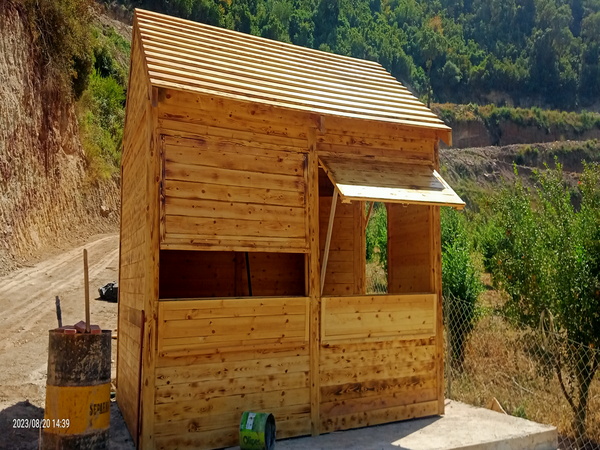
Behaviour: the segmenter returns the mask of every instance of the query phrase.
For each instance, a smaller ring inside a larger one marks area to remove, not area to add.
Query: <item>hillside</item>
[[[587,141],[573,141],[476,147],[459,149],[451,148],[440,148],[440,158],[443,175],[467,204],[469,208],[476,210],[490,199],[490,195],[499,190],[503,183],[515,179],[514,168],[530,183],[532,179],[533,171],[539,169],[544,169],[546,164],[553,168],[556,160],[563,165],[563,169],[571,181],[573,186],[577,184],[578,176],[583,171],[583,162],[591,163],[600,161],[600,143],[596,140]]]
[[[597,109],[600,102],[600,0],[467,0],[463,1],[389,0],[117,0],[129,8],[136,6],[278,40],[341,54],[377,61],[426,102],[489,103],[574,109]]]
[[[60,83],[60,78],[49,63],[48,55],[39,42],[49,37],[33,32],[37,29],[32,26],[36,19],[31,10],[18,1],[2,1],[0,5],[0,77],[3,81],[3,87],[0,91],[0,274],[15,268],[18,263],[34,258],[53,247],[76,243],[94,233],[116,230],[118,223],[119,199],[119,180],[116,176],[98,177],[82,144],[80,123],[77,119],[79,106]]]

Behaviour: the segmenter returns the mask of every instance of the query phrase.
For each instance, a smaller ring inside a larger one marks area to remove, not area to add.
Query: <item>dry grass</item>
[[[561,448],[575,448],[596,449],[600,448],[600,375],[596,374],[590,390],[587,424],[587,430],[589,441],[575,440],[572,424],[573,413],[561,391],[557,376],[551,369],[544,369],[539,361],[542,351],[535,345],[536,339],[531,332],[528,333],[513,326],[504,318],[492,312],[502,301],[501,295],[491,290],[483,294],[483,303],[488,309],[475,327],[467,345],[464,369],[463,373],[452,373],[449,396],[469,404],[486,407],[494,396],[509,414],[556,426],[562,438]]]

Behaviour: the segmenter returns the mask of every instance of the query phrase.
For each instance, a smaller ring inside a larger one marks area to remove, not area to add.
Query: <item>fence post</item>
[[[450,399],[452,398],[452,383],[451,362],[450,360],[451,356],[450,347],[451,349],[450,335],[451,337],[450,330],[449,315],[447,310],[448,306],[448,303],[444,301],[443,304],[443,311],[446,313],[445,316],[446,346],[445,364],[446,382],[446,397]]]

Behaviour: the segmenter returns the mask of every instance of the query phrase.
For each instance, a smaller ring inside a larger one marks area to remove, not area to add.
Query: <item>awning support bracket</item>
[[[321,271],[321,283],[320,290],[322,296],[323,292],[325,282],[325,278],[329,255],[330,246],[334,220],[338,196],[338,190],[335,186],[334,190],[330,212],[329,220],[324,251],[322,264]]]

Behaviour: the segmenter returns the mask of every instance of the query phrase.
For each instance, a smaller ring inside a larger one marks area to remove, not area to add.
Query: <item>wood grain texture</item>
[[[155,86],[212,95],[285,109],[365,120],[394,123],[442,134],[448,144],[450,140],[450,130],[446,125],[378,64],[317,51],[234,32],[146,11],[136,10],[137,23],[141,33],[149,76]]]
[[[306,264],[308,271],[307,285],[310,302],[309,330],[310,336],[310,369],[309,373],[310,379],[310,416],[311,424],[310,431],[313,436],[319,435],[321,431],[320,406],[320,389],[319,366],[321,343],[321,304],[320,257],[321,245],[319,237],[320,233],[324,228],[320,226],[319,177],[319,166],[316,145],[316,129],[311,127],[308,131],[308,164],[306,173],[308,189],[308,236],[310,252],[307,256]]]
[[[238,428],[241,415],[244,411],[269,411],[275,415],[278,429],[288,436],[310,433],[310,400],[308,336],[309,298],[232,298],[209,300],[183,300],[163,301],[159,302],[159,345],[155,384],[155,424],[157,448],[169,448],[173,445],[192,448],[211,448],[237,444],[238,435],[229,431]],[[197,346],[192,342],[184,345],[185,354],[168,353],[172,342],[180,339],[204,339],[208,344]],[[284,334],[293,334],[291,342],[280,337]]]
[[[140,368],[142,364],[142,325],[141,321],[148,275],[144,264],[148,253],[146,243],[148,239],[148,231],[145,227],[145,222],[137,219],[143,215],[147,197],[146,182],[147,178],[145,161],[149,143],[147,139],[151,124],[150,119],[149,84],[140,47],[139,32],[134,32],[131,57],[130,74],[127,103],[133,107],[127,108],[123,144],[122,169],[120,257],[119,286],[120,286],[118,320],[119,338],[117,344],[117,400],[127,426],[135,443],[139,442],[141,392],[139,388],[141,377]]]
[[[329,344],[324,343],[321,352],[321,402],[320,410],[323,429],[328,431],[353,428],[426,415],[436,414],[431,409],[432,404],[437,404],[436,354],[435,337],[424,339],[400,340],[359,341],[355,343],[342,340]]]
[[[444,381],[444,349],[443,322],[442,272],[441,243],[441,225],[440,208],[435,207],[431,209],[432,240],[431,241],[431,255],[433,259],[432,282],[437,298],[437,315],[436,319],[438,332],[436,336],[436,361],[437,365],[436,370],[438,405],[438,414],[444,414],[445,403],[444,402],[444,390],[445,386]],[[439,143],[436,143],[434,150],[435,154],[434,167],[439,169]]]
[[[357,264],[357,260],[362,254],[362,248],[365,244],[362,239],[364,233],[356,227],[358,218],[356,216],[359,212],[356,204],[344,204],[338,201],[333,222],[332,235],[329,250],[329,255],[323,291],[323,295],[353,295],[361,292],[364,278],[362,263]],[[320,197],[319,201],[320,209],[320,247],[324,250],[332,197]],[[321,259],[323,259],[323,250],[321,250]]]
[[[241,301],[237,299],[206,300],[190,300],[186,302],[183,317],[180,312],[182,306],[180,301],[160,302],[158,323],[159,331],[158,352],[183,350],[190,352],[210,348],[284,342],[308,342],[308,298],[300,298],[246,298]],[[263,306],[271,307],[268,313],[258,315],[254,312]],[[240,302],[245,305],[240,309]]]
[[[380,162],[374,159],[357,159],[331,155],[319,157],[332,182],[338,188],[343,201],[356,200],[380,201],[409,204],[427,204],[452,206],[461,209],[466,205],[436,171],[426,166],[414,164],[396,163],[385,161]]]
[[[398,339],[404,336],[412,338],[426,338],[435,335],[436,321],[437,297],[433,294],[391,295],[346,297],[328,297],[323,299],[323,343],[329,343],[337,340],[358,339]]]
[[[257,148],[247,148],[238,141],[220,137],[208,136],[203,139],[189,139],[164,136],[164,215],[162,248],[192,248],[209,244],[218,247],[223,240],[233,242],[237,250],[245,248],[245,242],[249,243],[245,250],[257,250],[263,247],[273,248],[278,245],[280,251],[306,251],[306,188],[304,176],[305,155],[287,151]]]
[[[161,169],[161,138],[157,133],[157,112],[156,107],[157,87],[152,87],[150,94],[151,107],[150,105],[149,125],[146,137],[148,143],[146,189],[147,201],[145,219],[145,227],[148,231],[147,248],[147,256],[143,263],[143,268],[147,275],[144,292],[144,316],[142,350],[142,367],[140,387],[141,391],[141,400],[140,409],[141,415],[140,438],[140,447],[147,448],[155,448],[154,414],[155,394],[154,388],[156,353],[158,334],[157,326],[159,289],[159,254],[161,229],[160,222],[160,191]]]
[[[434,258],[433,251],[432,219],[431,212],[431,206],[427,206],[387,204],[388,216],[388,292],[396,294],[426,292],[435,292],[432,278]]]
[[[324,432],[328,432],[337,431],[376,425],[421,417],[425,417],[437,414],[437,401],[425,402],[379,409],[364,412],[352,413],[340,416],[328,417],[323,417],[322,428]]]

